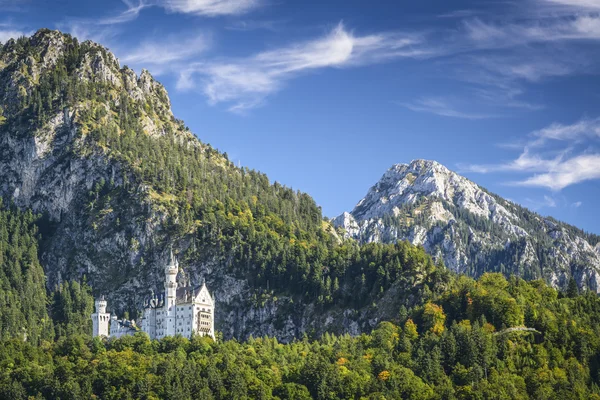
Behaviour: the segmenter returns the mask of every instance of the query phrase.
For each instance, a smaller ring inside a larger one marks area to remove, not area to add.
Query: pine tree
[[[577,296],[578,296],[579,292],[578,286],[576,280],[572,276],[569,280],[566,294],[568,298],[573,298]]]

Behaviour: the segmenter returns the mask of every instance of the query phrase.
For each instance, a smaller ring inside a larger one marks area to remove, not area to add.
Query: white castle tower
[[[174,257],[171,248],[170,255],[169,265],[166,266],[165,271],[165,293],[166,297],[164,306],[165,314],[166,336],[174,336],[176,327],[175,321],[176,319],[177,282],[176,280],[179,268],[178,267],[178,262]]]
[[[107,302],[103,296],[95,301],[95,306],[96,312],[92,314],[93,328],[93,337],[101,336],[108,337],[109,335],[109,330],[110,314],[106,313]]]

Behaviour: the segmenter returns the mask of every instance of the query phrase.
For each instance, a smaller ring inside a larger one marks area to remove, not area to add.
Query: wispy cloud
[[[541,0],[541,3],[545,3],[556,4],[565,6],[582,8],[587,9],[600,9],[600,3],[596,0]]]
[[[286,22],[285,20],[236,20],[238,21],[233,21],[228,25],[225,26],[225,29],[235,31],[240,31],[245,32],[257,30],[263,30],[275,32],[280,31],[284,26]]]
[[[467,37],[477,46],[488,49],[493,48],[503,48],[534,43],[539,43],[572,40],[600,40],[600,17],[593,14],[574,16],[567,18],[554,18],[541,21],[535,20],[524,23],[511,23],[497,24],[486,22],[477,18],[464,21]]]
[[[527,112],[541,110],[545,106],[527,98],[529,87],[549,79],[598,71],[598,55],[581,47],[588,43],[600,41],[600,15],[593,10],[598,0],[527,0],[522,7],[532,9],[521,15],[517,13],[494,14],[487,10],[460,10],[440,16],[447,19],[449,26],[406,32],[386,32],[360,36],[349,31],[341,24],[322,37],[293,43],[287,46],[256,53],[247,57],[207,59],[202,56],[206,43],[201,39],[187,40],[179,44],[175,41],[145,41],[141,46],[123,54],[124,62],[160,66],[159,72],[172,63],[186,62],[185,66],[178,64],[170,70],[179,74],[177,88],[181,90],[200,89],[212,104],[225,103],[233,111],[246,110],[263,104],[268,96],[280,90],[292,79],[312,70],[353,67],[400,59],[436,59],[446,75],[462,82],[461,93],[450,99],[444,94],[430,93],[401,104],[415,112],[426,112],[453,118],[478,119],[509,115],[515,111]],[[266,4],[265,0],[123,0],[124,9],[121,13],[92,21],[75,21],[67,30],[79,36],[109,43],[122,24],[137,19],[146,7],[162,8],[165,12],[210,17],[245,14]],[[259,29],[276,30],[277,21],[244,20],[231,19],[225,29],[245,31]]]
[[[198,32],[186,35],[188,39],[182,39],[177,36],[171,36],[161,40],[154,41],[146,40],[137,48],[128,51],[122,59],[122,62],[140,65],[142,66],[147,65],[159,66],[189,59],[197,56],[202,53],[210,47],[211,40],[210,36]]]
[[[539,200],[528,198],[525,199],[525,204],[526,202],[527,206],[534,210],[538,210],[544,208],[556,208],[557,206],[557,202],[554,198],[547,195],[544,195],[542,199]]]
[[[524,145],[522,153],[515,159],[504,163],[485,165],[463,165],[458,167],[465,171],[479,173],[504,172],[513,172],[523,174],[534,174],[522,179],[510,183],[520,186],[544,187],[556,191],[581,182],[600,179],[600,153],[596,150],[600,141],[600,119],[583,119],[570,125],[566,125],[555,123],[547,127],[531,133],[528,141]],[[561,150],[556,150],[557,146]]]
[[[415,36],[392,33],[382,33],[362,36],[358,36],[348,31],[341,22],[326,35],[312,40],[293,44],[272,50],[261,52],[249,57],[221,62],[203,62],[194,64],[180,73],[178,89],[191,89],[200,84],[204,93],[212,104],[221,103],[230,103],[230,111],[240,111],[255,107],[261,104],[267,96],[281,89],[286,82],[303,73],[317,69],[352,67],[376,63],[398,58],[418,58],[427,56],[427,51],[419,48],[420,38]]]
[[[561,152],[557,155],[553,157],[546,157],[536,154],[531,154],[528,145],[516,159],[504,163],[494,164],[459,164],[459,170],[462,172],[487,173],[498,172],[536,172],[553,170],[557,166],[564,160],[567,150]]]
[[[122,0],[126,8],[121,12],[104,17],[92,19],[68,19],[62,23],[58,24],[58,28],[71,33],[79,38],[102,42],[106,41],[118,33],[116,26],[130,22],[138,18],[142,11],[147,8],[156,7],[162,8],[168,12],[174,13],[191,14],[201,16],[212,17],[243,14],[261,5],[261,0]],[[154,51],[151,44],[145,43],[149,51]]]
[[[142,10],[152,5],[148,1],[140,0],[136,3],[130,0],[122,0],[127,7],[127,9],[119,14],[113,16],[102,18],[96,21],[97,24],[102,25],[111,25],[124,23],[129,22],[136,19],[139,15]]]
[[[451,19],[455,18],[459,18],[473,17],[482,13],[481,12],[480,10],[467,9],[463,9],[461,10],[457,10],[443,14],[438,15],[438,18],[447,18]]]
[[[399,103],[404,107],[416,112],[424,112],[446,117],[449,117],[474,120],[498,117],[496,115],[481,113],[464,112],[457,109],[452,103],[457,101],[450,101],[446,99],[438,97],[424,97],[410,103]]]
[[[558,164],[554,169],[542,174],[538,174],[520,181],[514,183],[521,186],[530,186],[545,187],[554,190],[560,190],[571,185],[590,180],[600,179],[600,154],[590,154],[588,155],[580,155],[564,161]]]
[[[113,26],[98,24],[94,21],[78,19],[70,19],[56,24],[56,28],[62,31],[70,34],[82,41],[85,40],[90,40],[105,45],[109,45],[122,31],[121,27],[113,25]]]
[[[480,69],[482,74],[487,74],[487,84],[495,84],[496,86],[515,87],[514,82],[538,83],[548,78],[566,76],[578,71],[584,71],[589,64],[588,57],[568,54],[561,50],[553,51],[554,57],[549,57],[546,49],[541,50],[528,48],[527,49],[514,51],[509,54],[489,54],[470,57],[473,67]]]
[[[11,19],[7,19],[0,22],[0,43],[4,43],[11,39],[16,39],[22,36],[30,36],[33,32],[25,30],[21,25],[15,24]],[[14,2],[15,6],[22,3],[20,2]],[[0,0],[0,9],[2,9],[2,4],[2,0]]]
[[[444,58],[440,63],[446,74],[451,74],[458,80],[469,84],[462,87],[464,102],[469,98],[476,105],[486,104],[490,109],[501,110],[511,108],[526,112],[544,109],[544,105],[526,99],[530,87],[554,79],[585,73],[596,73],[598,69],[598,54],[585,46],[600,42],[600,14],[576,7],[564,7],[557,11],[538,7],[535,12],[527,12],[520,15],[489,17],[458,17],[458,27],[448,32],[443,39],[433,35],[433,43],[427,43],[428,47],[440,49],[436,55]],[[437,107],[423,107],[416,101],[409,103],[420,111],[436,112]],[[456,117],[460,118],[475,113],[468,107],[463,107]],[[547,6],[550,0],[543,1]]]
[[[27,32],[19,30],[11,29],[2,29],[0,26],[0,43],[4,43],[7,41],[11,39],[16,39],[22,36],[27,36],[31,34],[31,32]]]
[[[135,2],[132,0],[122,0],[125,4],[127,9],[119,14],[109,17],[98,19],[97,23],[103,25],[109,25],[118,24],[131,21],[137,18],[142,10],[151,7],[159,7],[164,9],[168,12],[174,13],[189,14],[201,16],[212,17],[230,15],[239,15],[244,14],[262,5],[261,0],[138,0]]]
[[[544,128],[532,133],[532,136],[536,137],[537,139],[531,142],[530,146],[540,146],[546,143],[550,140],[567,141],[578,143],[587,139],[600,139],[600,118],[593,119],[585,118],[573,124],[567,125],[558,123],[554,123]]]
[[[160,6],[171,12],[191,14],[205,16],[236,15],[243,14],[261,5],[260,0],[158,0],[155,5]]]

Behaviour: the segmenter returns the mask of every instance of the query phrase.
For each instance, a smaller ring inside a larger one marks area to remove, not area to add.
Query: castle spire
[[[165,268],[167,275],[173,273],[177,274],[178,268],[178,261],[176,257],[174,255],[172,245],[170,245],[169,259]]]

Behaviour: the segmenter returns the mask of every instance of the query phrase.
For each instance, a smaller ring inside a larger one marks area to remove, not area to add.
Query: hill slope
[[[528,279],[544,278],[555,287],[565,287],[572,275],[580,287],[600,291],[600,248],[597,238],[569,225],[541,216],[489,192],[472,182],[434,161],[416,160],[408,164],[398,164],[389,169],[358,203],[351,213],[345,213],[334,219],[334,225],[344,228],[346,235],[363,242],[393,242],[404,238],[416,245],[422,245],[430,254],[442,260],[451,270],[475,276],[492,271],[518,275]]]

